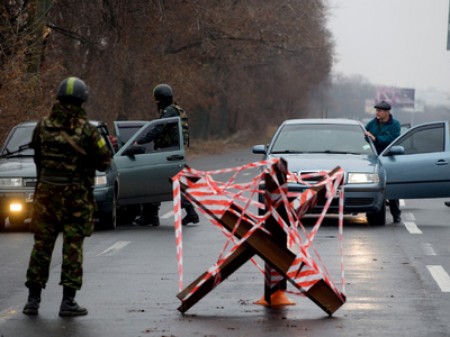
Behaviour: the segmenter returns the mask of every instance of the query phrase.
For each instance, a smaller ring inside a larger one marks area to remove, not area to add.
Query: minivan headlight
[[[22,185],[22,178],[0,178],[0,187],[21,187]]]
[[[377,183],[381,180],[379,180],[379,176],[378,174],[366,173],[349,173],[348,176],[348,184],[354,184],[373,183]]]

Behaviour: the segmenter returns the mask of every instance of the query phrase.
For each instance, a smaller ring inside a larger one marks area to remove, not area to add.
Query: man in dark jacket
[[[86,113],[80,105],[88,99],[88,88],[83,81],[75,77],[68,77],[60,83],[57,94],[58,102],[54,104],[50,115],[40,120],[35,127],[31,144],[35,151],[34,160],[37,172],[37,183],[34,197],[33,212],[34,243],[29,262],[25,284],[29,291],[28,300],[23,310],[25,315],[37,315],[41,298],[41,290],[45,287],[49,277],[49,270],[55,242],[61,231],[63,235],[63,258],[60,283],[63,287],[63,297],[59,312],[59,316],[78,316],[87,314],[86,308],[80,307],[74,299],[77,290],[81,289],[82,281],[83,241],[86,236],[90,236],[93,230],[93,214],[96,206],[93,193],[95,170],[106,171],[111,164],[112,154],[104,139],[89,121]]]
[[[166,84],[158,84],[153,91],[154,98],[161,118],[180,117],[183,131],[183,141],[185,146],[189,146],[189,137],[187,120],[184,116],[180,115],[180,111],[184,111],[173,101],[173,92],[171,87]],[[175,138],[170,134],[174,130],[167,130],[161,124],[152,129],[142,137],[135,142],[138,144],[145,144],[153,141],[156,148],[164,147],[172,145],[170,140]],[[160,224],[159,215],[160,202],[154,202],[152,203],[147,203],[142,205],[142,215],[134,221],[139,225],[144,226],[150,225],[157,226]],[[181,201],[181,206],[186,210],[186,215],[182,220],[182,225],[186,225],[190,223],[199,223],[199,218],[192,204],[182,196]]]
[[[376,117],[368,122],[366,126],[366,136],[372,140],[376,148],[378,155],[396,138],[400,135],[400,129],[401,127],[399,121],[394,118],[390,112],[391,106],[387,101],[381,101],[374,106],[376,110]],[[390,212],[395,223],[401,222],[401,212],[399,206],[399,200],[388,200]]]

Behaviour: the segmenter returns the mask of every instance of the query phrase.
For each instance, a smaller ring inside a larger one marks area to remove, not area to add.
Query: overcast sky
[[[335,55],[334,71],[348,75],[361,75],[374,84],[393,86],[404,88],[426,89],[433,88],[450,93],[450,51],[447,51],[447,37],[449,6],[449,0],[327,0],[330,7],[328,26],[332,33],[336,44]]]

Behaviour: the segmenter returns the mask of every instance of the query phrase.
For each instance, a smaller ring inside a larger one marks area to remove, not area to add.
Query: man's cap
[[[378,102],[374,107],[375,109],[386,110],[391,110],[391,105],[387,102],[383,100],[383,101]]]

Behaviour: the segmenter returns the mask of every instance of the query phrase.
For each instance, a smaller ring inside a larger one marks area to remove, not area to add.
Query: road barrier
[[[343,171],[339,166],[330,172],[314,173],[317,182],[309,184],[307,189],[300,193],[289,192],[287,178],[294,179],[305,184],[305,176],[297,176],[288,171],[286,162],[282,159],[274,159],[269,161],[261,161],[234,168],[205,172],[186,167],[173,178],[175,226],[180,293],[176,296],[182,301],[178,311],[184,313],[240,267],[250,260],[260,269],[264,276],[264,296],[257,303],[270,307],[296,304],[286,298],[287,281],[299,291],[289,293],[305,295],[331,316],[346,301],[342,247],[343,223]],[[183,265],[181,211],[181,192],[190,201],[195,204],[200,212],[214,225],[220,229],[227,239],[223,249],[214,265],[183,289]],[[313,244],[314,239],[332,201],[337,195],[339,199],[339,230],[341,274],[341,291],[334,283],[328,271]],[[300,220],[307,211],[315,207],[319,201],[324,207],[314,226],[308,232]],[[235,178],[241,173],[255,168],[260,170],[250,182],[238,183]],[[225,182],[212,179],[217,174],[230,176]],[[252,258],[258,255],[265,263],[264,269]],[[257,214],[251,211],[252,207],[258,209]]]

